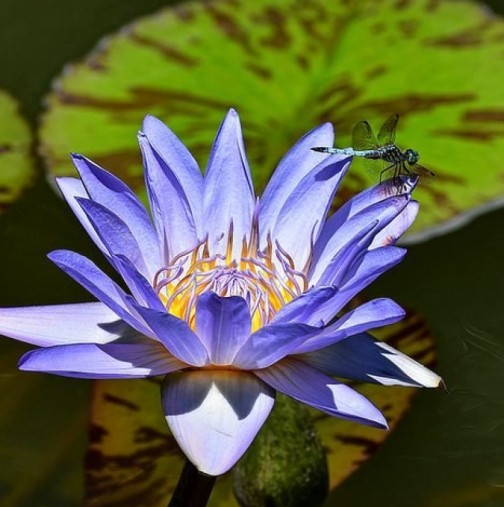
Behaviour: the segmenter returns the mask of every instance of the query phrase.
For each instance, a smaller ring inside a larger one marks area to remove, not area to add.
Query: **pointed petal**
[[[151,115],[147,115],[144,120],[142,129],[151,147],[159,156],[166,165],[162,168],[167,170],[176,177],[189,205],[198,232],[202,231],[202,203],[204,180],[201,172],[196,161],[192,155],[182,142],[178,138],[163,122]],[[165,176],[169,178],[171,176],[165,173]]]
[[[164,311],[162,312],[138,306],[136,306],[137,311],[149,325],[156,334],[160,341],[164,344],[168,351],[180,360],[190,365],[200,367],[208,363],[208,356],[205,348],[196,334],[194,333],[186,322]]]
[[[276,390],[281,392],[299,401],[330,415],[380,428],[388,428],[387,423],[380,411],[364,397],[349,387],[321,373],[299,360],[286,359],[269,368],[253,371],[257,376]]]
[[[332,146],[334,141],[334,130],[332,124],[326,123],[317,127],[306,134],[289,150],[279,163],[265,189],[260,201],[259,221],[260,225],[260,247],[265,249],[268,235],[272,234],[280,212],[289,197],[294,191],[301,181],[311,170],[328,157],[328,155],[312,151],[310,148],[317,146]]]
[[[349,337],[329,347],[305,354],[300,359],[328,375],[364,382],[377,383],[385,385],[395,385],[419,387],[439,387],[443,384],[441,377],[419,363],[385,343],[375,339],[366,333]]]
[[[24,371],[36,371],[72,377],[96,379],[131,378],[141,378],[165,374],[182,369],[188,366],[173,358],[160,343],[150,342],[123,344],[75,344],[41,348],[26,353],[20,360],[19,368]]]
[[[147,191],[156,229],[160,244],[164,247],[165,262],[174,257],[178,254],[191,248],[198,242],[198,237],[203,235],[202,217],[203,177],[194,158],[170,130],[154,117],[147,116],[143,126],[145,134],[140,133],[138,138],[143,158]]]
[[[238,350],[249,337],[251,329],[251,321],[249,308],[245,300],[241,297],[236,296],[228,297],[221,297],[212,292],[207,292],[198,297],[196,312],[196,332],[208,352],[211,363],[215,365],[230,365]]]
[[[340,207],[330,218],[326,224],[329,230],[335,231],[340,228],[342,224],[358,213],[372,205],[389,198],[398,196],[398,187],[396,182],[391,178],[380,183],[361,192],[353,197]],[[402,179],[401,195],[410,196],[416,186],[418,179],[404,176]]]
[[[128,227],[120,218],[115,215],[106,207],[94,201],[77,197],[77,201],[85,213],[100,239],[107,249],[107,255],[114,265],[113,256],[122,255],[128,258],[133,264],[137,270],[141,272],[144,276],[150,277],[152,274],[146,264],[138,243]]]
[[[351,287],[355,287],[355,295],[359,292],[383,273],[400,262],[408,252],[405,249],[391,246],[384,246],[366,252],[360,258],[355,261],[345,274],[340,284],[343,290],[347,290]]]
[[[253,186],[243,143],[242,133],[238,114],[231,108],[221,125],[214,143],[210,157],[205,177],[204,202],[204,214],[211,253],[226,253],[228,233],[232,222],[234,239],[233,246],[233,258],[238,259],[241,254],[243,237],[249,237],[250,233],[255,202]]]
[[[320,349],[326,347],[353,335],[361,333],[370,329],[387,325],[396,322],[404,317],[405,311],[391,299],[385,298],[378,298],[370,301],[345,314],[334,323],[325,328],[325,329],[296,348],[295,353],[302,353]]]
[[[404,210],[388,225],[378,233],[371,244],[370,249],[376,248],[387,245],[393,245],[404,233],[412,224],[416,218],[419,210],[419,203],[416,201],[410,201]]]
[[[153,338],[153,333],[139,318],[123,290],[114,282],[90,260],[74,252],[63,250],[57,250],[48,254],[48,258],[98,299],[104,303],[124,321],[142,333]]]
[[[220,370],[210,371],[193,371],[167,377],[162,389],[162,400],[165,417],[176,440],[188,458],[201,472],[211,475],[219,475],[228,471],[241,457],[250,445],[267,418],[273,406],[275,393],[271,388],[249,373]]]
[[[100,250],[106,255],[108,254],[108,250],[102,242],[79,203],[77,202],[77,198],[90,198],[80,179],[75,178],[65,177],[56,178],[56,182],[60,191],[78,220],[84,228],[92,240]]]
[[[118,178],[83,156],[73,154],[72,159],[81,177],[85,187],[91,199],[104,206],[125,223],[139,244],[145,262],[153,275],[162,263],[157,238],[149,216],[145,208],[134,193]]]
[[[133,330],[121,320],[115,313],[101,302],[75,304],[6,308],[0,308],[0,334],[28,343],[44,347],[64,344],[92,342],[99,344],[116,340],[122,336],[131,334]]]
[[[319,234],[339,184],[350,164],[350,158],[339,155],[332,155],[323,161],[304,177],[288,198],[279,213],[272,236],[291,257],[297,269],[303,269],[311,255],[311,239],[316,240]]]
[[[269,324],[292,323],[302,323],[314,326],[318,326],[327,322],[326,305],[336,294],[339,290],[334,286],[315,287],[309,290],[286,305],[278,311]]]
[[[140,274],[130,260],[122,255],[119,255],[114,258],[114,262],[127,284],[137,302],[141,303],[141,305],[160,311],[166,311],[158,295],[150,284],[141,273]]]
[[[308,339],[315,334],[319,332],[319,328],[302,324],[277,324],[263,327],[251,335],[249,339],[238,352],[232,364],[241,369],[247,369],[264,368],[280,360],[297,348]]]
[[[313,259],[309,274],[311,284],[326,283],[321,281],[325,270],[337,252],[341,251],[348,242],[359,234],[359,231],[363,231],[368,228],[370,223],[377,222],[375,233],[377,233],[389,224],[405,208],[409,201],[409,195],[397,195],[373,204],[356,214],[346,221],[337,227],[335,222],[332,217],[328,220],[315,244],[313,252]],[[369,244],[362,244],[363,248],[368,248]],[[355,256],[359,253],[355,251]],[[371,245],[372,238],[369,242]]]

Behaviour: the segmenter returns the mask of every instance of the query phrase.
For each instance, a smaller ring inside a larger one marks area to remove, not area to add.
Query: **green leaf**
[[[355,2],[313,0],[309,2],[230,0],[182,5],[141,20],[102,42],[87,60],[67,68],[47,100],[48,107],[40,134],[48,171],[53,175],[72,174],[67,154],[72,151],[84,153],[127,180],[141,194],[144,189],[135,135],[146,112],[163,118],[203,163],[206,158],[216,129],[228,106],[237,108],[243,120],[247,147],[257,186],[262,187],[285,150],[306,131],[324,120],[335,123],[338,147],[349,146],[352,124],[361,119],[368,119],[376,129],[392,112],[401,114],[397,139],[399,146],[413,148],[420,152],[422,164],[436,172],[436,180],[415,193],[424,206],[412,230],[422,236],[461,222],[460,217],[499,199],[504,191],[504,109],[502,105],[503,65],[498,65],[504,48],[504,22],[477,3],[394,0]],[[345,181],[340,200],[379,179],[355,164]]]
[[[136,505],[141,498],[143,507],[165,507],[179,477],[184,460],[174,439],[170,434],[162,414],[160,398],[160,383],[152,380],[94,381],[94,393],[91,412],[90,445],[86,462],[87,486],[86,507],[113,507],[121,505]],[[316,453],[316,441],[319,437],[327,455],[330,488],[334,488],[353,472],[362,462],[373,454],[390,433],[327,416],[315,410],[310,410],[319,436],[310,443]],[[407,317],[401,322],[382,331],[380,338],[430,367],[435,360],[433,339],[424,321],[413,312],[408,312]],[[407,409],[416,389],[389,387],[357,383],[351,385],[365,395],[383,411],[392,430]],[[238,507],[232,492],[231,475],[218,478],[211,500],[212,507]],[[260,447],[279,441],[274,419],[270,426],[269,420],[260,432]],[[272,460],[285,459],[285,453],[293,442],[286,442],[284,449],[278,450]],[[245,469],[249,470],[251,460],[246,460]],[[313,485],[308,483],[307,488],[313,492]],[[263,474],[264,482],[272,479]],[[277,500],[283,493],[279,490]],[[237,487],[242,488],[243,484],[239,482]]]
[[[0,212],[4,210],[19,197],[22,191],[33,179],[35,172],[34,163],[31,152],[31,133],[27,124],[20,114],[16,102],[8,95],[0,91],[0,208]]]

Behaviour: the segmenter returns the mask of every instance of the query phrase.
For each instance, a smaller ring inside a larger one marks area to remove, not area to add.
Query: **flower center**
[[[232,258],[233,236],[231,228],[228,238],[226,254],[209,254],[208,240],[202,241],[192,249],[181,253],[171,260],[170,264],[157,272],[154,281],[154,287],[168,312],[187,321],[194,330],[195,324],[195,309],[198,296],[207,291],[211,291],[223,297],[239,296],[245,299],[249,307],[254,331],[267,324],[284,305],[307,290],[308,284],[306,273],[295,269],[293,260],[277,242],[274,246],[269,238],[266,251],[260,251],[257,245],[258,241],[254,229],[249,242],[243,241],[241,257],[237,260]]]

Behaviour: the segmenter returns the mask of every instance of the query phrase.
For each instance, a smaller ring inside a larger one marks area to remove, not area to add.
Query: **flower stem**
[[[191,462],[187,460],[171,499],[167,507],[205,507],[208,501],[217,477],[204,474],[198,471]]]

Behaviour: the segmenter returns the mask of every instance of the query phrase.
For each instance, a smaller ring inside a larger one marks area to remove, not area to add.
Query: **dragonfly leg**
[[[384,173],[385,173],[396,166],[396,164],[391,164],[383,169],[380,173],[380,184],[383,180],[383,177]],[[395,181],[396,176],[395,172],[396,174],[397,169],[395,169],[393,178]]]

